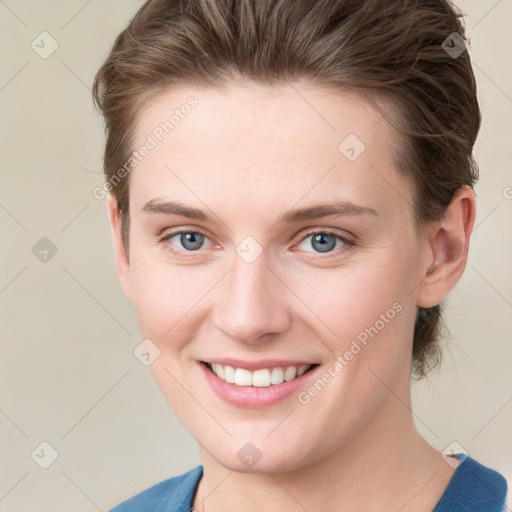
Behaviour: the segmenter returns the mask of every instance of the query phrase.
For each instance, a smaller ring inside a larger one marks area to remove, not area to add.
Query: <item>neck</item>
[[[420,436],[414,425],[410,408],[410,390],[408,396],[399,398],[391,392],[376,415],[337,450],[321,460],[285,473],[242,473],[230,470],[221,465],[206,450],[200,449],[204,473],[195,497],[194,508],[200,512],[233,512],[241,510],[264,510],[268,512],[288,512],[326,510],[350,511],[355,510],[399,510],[403,512],[422,511],[430,512],[441,497],[454,471],[442,459],[439,453]]]

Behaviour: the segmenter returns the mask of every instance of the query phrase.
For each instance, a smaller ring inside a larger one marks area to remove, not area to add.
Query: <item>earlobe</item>
[[[476,202],[473,190],[466,184],[455,193],[441,220],[435,224],[435,229],[427,241],[429,256],[428,265],[421,282],[417,289],[417,305],[424,308],[429,308],[441,303],[459,280],[463,273],[466,265],[470,238],[476,215]]]
[[[133,303],[131,281],[130,265],[121,234],[122,229],[120,216],[117,210],[117,200],[109,193],[107,197],[107,207],[113,242],[115,262],[116,268],[121,285],[125,295]]]

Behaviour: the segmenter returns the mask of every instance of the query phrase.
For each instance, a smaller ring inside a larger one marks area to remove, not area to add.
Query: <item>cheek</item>
[[[141,336],[152,340],[160,349],[164,356],[179,353],[195,335],[196,330],[204,319],[208,305],[208,296],[222,275],[212,271],[206,264],[203,268],[172,264],[161,255],[149,255],[145,256],[141,254],[134,257],[131,265],[132,285],[134,292],[134,304]],[[169,361],[172,365],[172,360],[169,356]]]
[[[410,293],[413,287],[411,277],[414,268],[396,264],[397,259],[393,254],[383,251],[379,254],[352,260],[351,264],[337,268],[305,270],[300,267],[286,277],[293,285],[293,291],[303,304],[295,301],[303,319],[309,318],[308,322],[317,324],[319,331],[328,339],[337,340],[335,348],[341,351],[346,349],[351,340],[358,338],[364,342],[365,337],[375,334],[375,329],[380,333],[393,330],[392,326],[402,323],[402,312],[413,298]]]
[[[334,371],[336,375],[334,389],[344,397],[342,401],[351,401],[350,397],[343,394],[348,389],[355,402],[370,404],[373,400],[380,401],[387,392],[382,382],[391,383],[398,373],[404,374],[409,371],[414,323],[416,312],[413,294],[410,293],[413,287],[414,263],[408,264],[407,256],[401,251],[403,257],[399,259],[395,250],[382,251],[352,265],[323,272],[317,270],[309,276],[301,276],[298,271],[293,279],[297,286],[294,290],[314,312],[315,317],[306,311],[303,318],[312,318],[321,342],[330,350],[333,363],[338,362]]]

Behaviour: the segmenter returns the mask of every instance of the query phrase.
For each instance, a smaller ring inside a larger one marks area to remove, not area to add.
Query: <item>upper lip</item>
[[[231,366],[235,368],[240,368],[252,371],[263,369],[268,369],[276,367],[285,367],[283,368],[294,366],[312,365],[319,364],[310,361],[298,360],[268,359],[256,361],[247,361],[239,359],[227,358],[213,358],[201,360],[203,362],[213,364],[220,364],[226,366]]]

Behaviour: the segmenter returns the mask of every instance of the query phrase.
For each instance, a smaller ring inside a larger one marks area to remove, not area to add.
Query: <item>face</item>
[[[377,111],[355,94],[334,92],[308,84],[267,87],[244,83],[224,89],[183,87],[165,92],[139,113],[134,147],[152,146],[130,174],[130,263],[118,254],[118,265],[124,290],[135,306],[142,337],[156,358],[150,366],[163,394],[179,419],[204,450],[226,467],[240,471],[281,471],[297,469],[335,453],[389,411],[390,388],[406,393],[409,383],[412,340],[417,301],[416,287],[424,274],[424,247],[412,224],[412,189],[397,172],[393,154],[399,143],[393,131]],[[177,108],[173,126],[162,125]],[[262,456],[252,470],[249,459]]]

